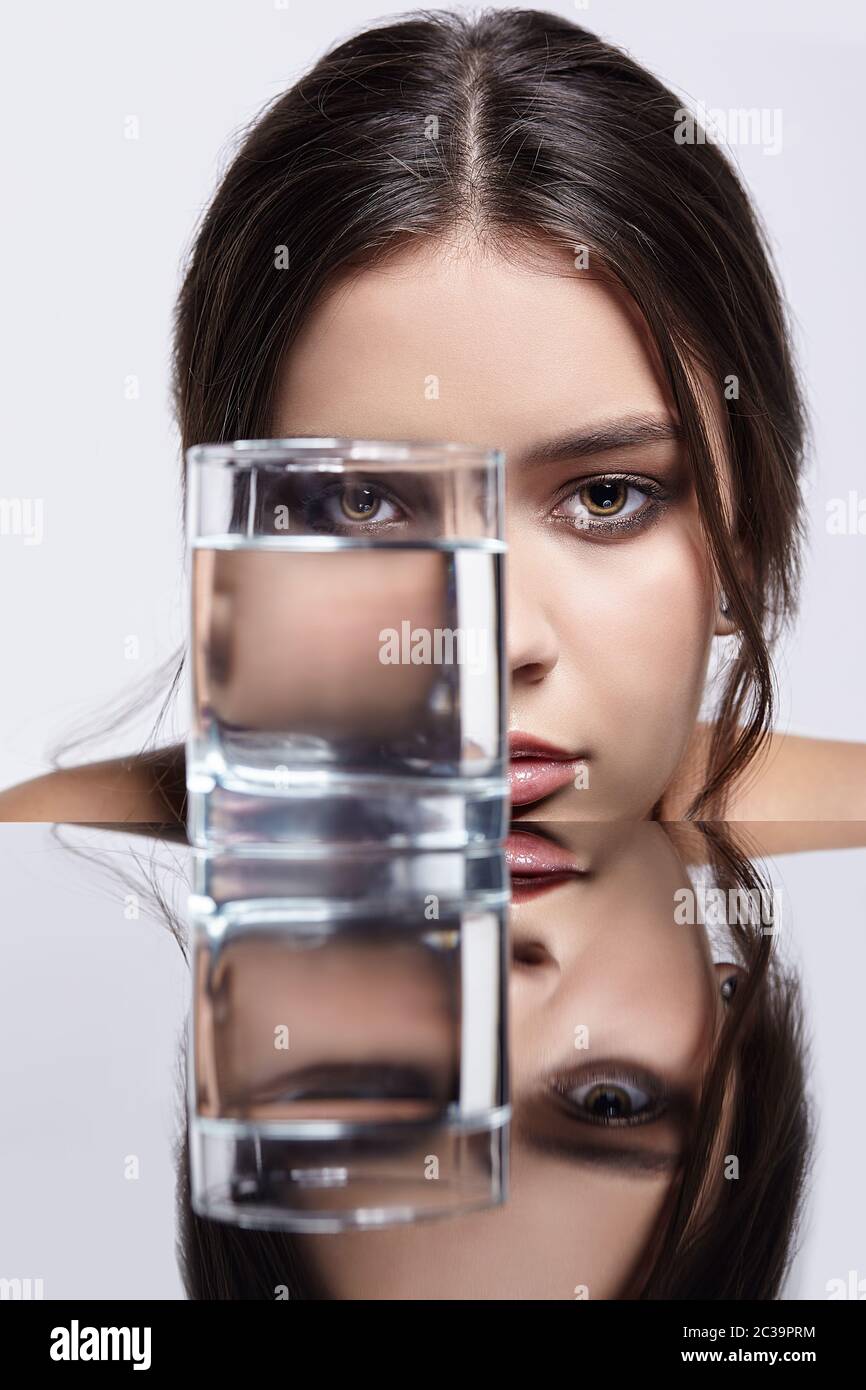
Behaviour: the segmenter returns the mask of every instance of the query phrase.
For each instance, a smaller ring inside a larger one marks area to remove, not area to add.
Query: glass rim
[[[319,437],[297,437],[246,439],[192,445],[184,452],[188,466],[213,466],[236,467],[256,463],[280,463],[282,454],[296,454],[299,467],[314,467],[317,462],[333,465],[344,462],[348,465],[367,461],[380,467],[425,462],[430,466],[452,467],[471,466],[501,467],[505,462],[505,453],[501,448],[466,444],[450,440],[404,439],[386,440],[345,436]]]

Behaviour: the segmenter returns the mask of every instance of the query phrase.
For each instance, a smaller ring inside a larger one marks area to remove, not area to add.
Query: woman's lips
[[[505,844],[505,855],[511,877],[512,899],[519,902],[555,887],[566,879],[579,876],[583,871],[572,853],[553,841],[537,834],[513,829]]]
[[[528,735],[517,732],[509,736],[510,765],[509,776],[512,806],[521,806],[544,798],[574,782],[578,766],[587,760],[582,754],[567,751]]]

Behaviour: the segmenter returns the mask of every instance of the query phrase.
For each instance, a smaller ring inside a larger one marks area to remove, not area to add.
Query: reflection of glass
[[[505,796],[501,581],[503,454],[470,446],[333,439],[299,439],[199,446],[188,451],[188,527],[193,556],[192,640],[195,723],[188,744],[189,827],[193,843],[341,842],[450,847],[503,837]]]
[[[524,825],[508,843],[513,889],[509,1015],[511,1104],[508,1200],[492,1212],[460,1212],[456,1219],[378,1231],[343,1229],[295,1234],[247,1233],[240,1260],[230,1227],[185,1213],[182,1234],[185,1276],[191,1297],[272,1298],[276,1267],[292,1298],[435,1299],[777,1298],[795,1237],[809,1142],[796,980],[771,959],[778,938],[766,922],[732,919],[714,938],[699,916],[680,912],[684,896],[706,884],[763,902],[761,874],[731,845],[723,827],[575,824]]]
[[[387,1224],[494,1205],[504,1197],[507,1119],[506,1024],[504,1001],[507,888],[502,852],[305,858],[198,854],[192,912],[195,989],[190,1100],[193,1201],[197,1213],[244,1225],[312,1231]]]

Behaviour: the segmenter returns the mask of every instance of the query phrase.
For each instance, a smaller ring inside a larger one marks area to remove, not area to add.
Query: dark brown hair
[[[527,254],[542,244],[589,248],[590,263],[628,290],[649,325],[684,431],[712,561],[741,640],[722,677],[705,775],[686,815],[705,819],[724,815],[725,789],[755,756],[770,729],[775,701],[769,647],[793,607],[798,583],[804,417],[783,308],[762,229],[731,164],[713,142],[677,143],[683,117],[678,98],[626,54],[556,14],[510,8],[468,15],[424,10],[370,27],[336,46],[250,124],[193,239],[175,312],[172,389],[183,449],[200,442],[273,435],[277,370],[310,311],[337,271],[373,265],[408,244],[456,235],[479,239],[504,254]],[[711,437],[709,400],[732,375],[739,381],[738,398],[722,402],[733,506],[726,509]],[[183,797],[182,749],[156,755],[160,782],[177,812]],[[289,268],[280,268],[279,248],[287,248]]]

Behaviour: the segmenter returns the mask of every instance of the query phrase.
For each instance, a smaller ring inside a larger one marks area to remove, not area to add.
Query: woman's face
[[[688,884],[687,872],[660,825],[584,826],[557,824],[522,832],[526,874],[515,861],[509,1044],[513,1111],[510,1190],[507,1203],[495,1210],[425,1225],[303,1238],[308,1254],[336,1298],[606,1299],[623,1294],[642,1274],[648,1244],[665,1207],[694,1115],[724,1009],[718,982],[732,967],[713,967],[704,929],[674,923],[674,893]]]
[[[718,607],[689,466],[647,332],[628,298],[590,270],[576,269],[566,253],[551,251],[524,268],[497,256],[465,253],[437,243],[432,250],[405,252],[383,267],[344,275],[315,308],[283,364],[274,422],[276,435],[447,439],[506,451],[509,596],[506,611],[511,679],[512,795],[518,818],[632,819],[648,816],[681,765],[698,716]]]

